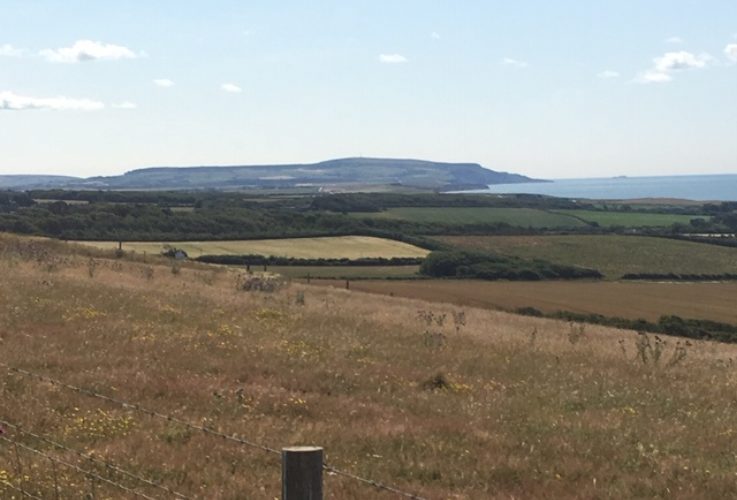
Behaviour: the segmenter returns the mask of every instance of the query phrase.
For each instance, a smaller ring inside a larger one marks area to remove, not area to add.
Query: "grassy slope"
[[[38,244],[21,244],[0,237],[0,344],[0,361],[203,425],[275,447],[307,443],[325,445],[328,463],[432,499],[511,499],[731,498],[737,495],[733,451],[737,445],[737,416],[732,407],[737,375],[729,366],[737,348],[699,342],[686,348],[686,358],[673,367],[644,364],[636,358],[636,334],[593,327],[570,330],[567,324],[468,308],[456,331],[452,315],[461,309],[448,305],[294,285],[272,295],[235,291],[233,274],[197,266],[173,274],[166,266],[61,255]],[[279,456],[210,437],[175,424],[0,369],[1,418],[107,460],[191,496],[231,500],[242,498],[269,500],[279,496]],[[53,498],[54,477],[50,462],[20,451],[27,478],[22,485],[43,498]],[[397,498],[345,477],[326,475],[327,497],[353,500]],[[89,479],[59,465],[56,480],[64,492],[79,499],[90,492]],[[0,441],[0,476],[18,487],[14,448]],[[90,469],[91,464],[8,430],[5,435]],[[446,390],[422,390],[422,382],[440,372],[448,379]],[[98,498],[119,498],[122,493],[97,482]],[[444,346],[433,346],[425,332],[445,334]],[[662,365],[673,355],[676,340],[667,339]],[[0,498],[11,498],[12,491],[0,480]],[[136,489],[155,496],[161,492],[135,485]]]
[[[146,252],[150,254],[161,254],[165,243],[183,250],[192,258],[207,254],[234,255],[255,254],[293,257],[298,258],[346,258],[355,259],[363,257],[423,257],[427,255],[427,250],[405,243],[380,238],[357,236],[337,237],[259,240],[163,242],[123,242],[123,251]],[[117,249],[118,242],[90,241],[78,243],[104,249]]]
[[[437,239],[467,248],[488,250],[528,258],[538,258],[557,263],[599,269],[607,278],[615,279],[626,273],[639,273],[643,272],[666,273],[716,274],[737,272],[737,249],[680,241],[657,238],[612,235],[598,236],[582,236],[538,236],[508,237],[502,236],[480,237],[443,237]]]

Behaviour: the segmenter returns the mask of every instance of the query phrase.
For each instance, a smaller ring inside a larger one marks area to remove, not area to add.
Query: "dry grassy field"
[[[123,242],[122,247],[124,251],[141,253],[158,254],[165,250],[166,244],[185,251],[192,258],[204,255],[237,255],[256,254],[268,256],[279,256],[299,258],[344,258],[355,259],[362,258],[423,257],[429,254],[427,250],[405,243],[381,238],[358,236],[303,238],[256,240],[214,241]],[[92,246],[96,248],[110,250],[118,248],[118,242],[110,241],[78,241],[74,243]]]
[[[734,498],[737,494],[737,413],[734,409],[737,346],[644,337],[630,332],[523,317],[477,308],[285,283],[269,292],[244,291],[245,277],[224,269],[185,264],[180,269],[162,260],[145,263],[70,254],[71,247],[0,236],[0,428],[0,499],[22,499],[20,489],[42,499],[62,499],[177,498],[165,487],[191,498],[214,500],[271,500],[280,496],[280,447],[301,444],[325,446],[327,463],[341,471],[376,480],[429,500],[511,499]],[[325,474],[326,498],[348,500],[403,498],[342,474]]]
[[[661,315],[676,315],[687,318],[712,320],[737,324],[737,310],[734,305],[737,298],[737,282],[716,283],[573,282],[565,281],[519,282],[460,280],[433,280],[383,281],[357,281],[350,284],[351,290],[387,295],[391,295],[466,306],[506,310],[512,310],[523,307],[533,307],[545,313],[563,311],[657,321]],[[345,287],[344,281],[325,280],[314,283],[339,288]]]

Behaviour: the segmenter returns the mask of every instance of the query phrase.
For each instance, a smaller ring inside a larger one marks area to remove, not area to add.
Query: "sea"
[[[737,201],[737,174],[720,174],[718,175],[702,175],[598,178],[563,179],[540,183],[506,184],[490,185],[487,190],[472,191],[479,193],[518,193],[537,194],[576,199],[617,200],[652,198],[681,199],[700,201]]]

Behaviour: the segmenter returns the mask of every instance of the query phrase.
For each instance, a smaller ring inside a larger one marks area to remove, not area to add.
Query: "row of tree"
[[[602,275],[598,270],[554,264],[540,259],[528,260],[511,256],[461,250],[433,251],[426,258],[420,268],[420,273],[434,278],[468,278],[488,280],[533,281],[552,279],[574,280],[579,279],[602,279]]]
[[[516,313],[530,316],[545,317],[580,323],[598,324],[616,328],[683,337],[698,340],[713,340],[728,343],[737,343],[737,325],[708,320],[682,318],[676,315],[662,315],[657,322],[648,321],[644,319],[629,319],[618,317],[611,317],[598,314],[586,314],[567,311],[558,311],[550,314],[546,314],[533,307],[523,307],[515,310]]]

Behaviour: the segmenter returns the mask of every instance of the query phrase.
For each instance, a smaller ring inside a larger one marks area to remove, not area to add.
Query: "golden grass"
[[[237,255],[254,254],[301,258],[341,258],[356,259],[361,258],[424,257],[428,254],[427,250],[405,243],[381,238],[360,236],[335,237],[221,241],[195,241],[147,242],[123,242],[123,251],[141,253],[158,254],[165,250],[165,244],[185,251],[192,258],[204,255]],[[76,243],[106,250],[118,249],[118,242],[110,241],[77,241]]]
[[[294,284],[272,294],[237,291],[235,274],[226,270],[183,267],[174,274],[168,265],[89,258],[38,242],[0,236],[0,362],[130,402],[276,448],[299,444],[321,444],[331,465],[433,499],[733,498],[737,493],[734,451],[737,445],[737,414],[734,409],[736,347],[699,342],[685,347],[686,357],[669,367],[678,340],[666,338],[659,363],[640,361],[635,333],[516,316],[493,311]],[[0,370],[0,418],[156,481],[192,497],[219,500],[279,498],[280,480],[279,456],[195,432],[191,429],[14,373]],[[82,498],[94,489],[95,499],[122,498],[124,494],[57,464],[56,481],[65,498]],[[54,476],[50,461],[19,450],[24,486],[41,498],[53,498]],[[342,476],[325,475],[326,498],[355,500],[399,498]],[[15,449],[0,440],[0,498],[20,498],[6,484],[20,485]],[[7,428],[5,436],[88,469],[95,465]],[[101,468],[99,473],[155,497],[163,496]],[[443,381],[439,390],[429,390],[431,379]]]

